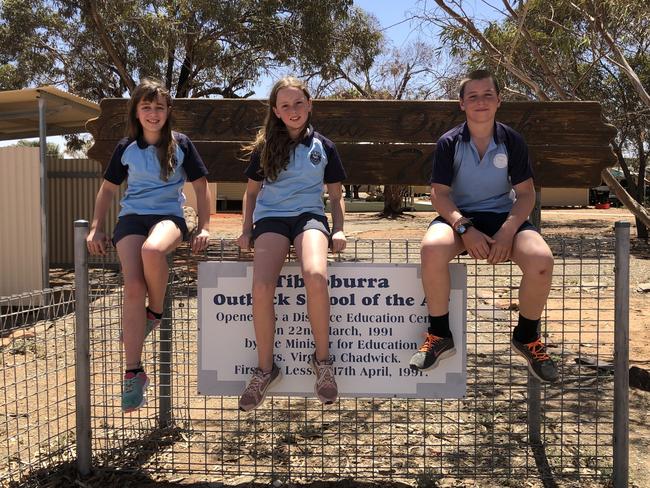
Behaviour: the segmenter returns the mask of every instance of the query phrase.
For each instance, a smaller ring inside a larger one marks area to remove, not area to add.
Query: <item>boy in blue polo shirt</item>
[[[425,342],[410,360],[410,368],[424,370],[434,367],[442,359],[454,353],[454,343],[450,332],[448,306],[450,290],[449,262],[458,254],[465,251],[474,259],[485,259],[492,265],[512,259],[521,269],[523,274],[519,290],[520,315],[512,337],[512,348],[526,360],[531,373],[544,382],[554,382],[558,376],[557,369],[540,338],[538,330],[541,315],[550,291],[554,258],[549,248],[535,227],[527,219],[535,205],[535,193],[527,146],[522,136],[508,126],[495,121],[496,112],[501,102],[498,85],[493,75],[485,70],[476,70],[460,83],[460,108],[466,113],[466,121],[441,136],[435,150],[431,183],[431,201],[440,216],[433,221],[423,239],[421,250],[422,278],[429,314],[429,327]]]

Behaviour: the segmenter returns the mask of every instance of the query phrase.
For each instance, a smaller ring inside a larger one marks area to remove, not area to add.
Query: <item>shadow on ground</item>
[[[83,477],[78,474],[76,464],[72,462],[63,464],[56,467],[49,467],[35,472],[27,479],[17,484],[10,484],[9,488],[124,488],[253,488],[266,488],[273,487],[296,488],[302,487],[317,488],[405,488],[413,486],[405,483],[384,481],[380,482],[366,482],[349,479],[337,481],[317,481],[306,483],[241,482],[192,482],[181,476],[176,479],[168,480],[155,480],[148,475],[137,471],[103,469],[97,470],[88,476]],[[436,486],[436,484],[422,486]]]

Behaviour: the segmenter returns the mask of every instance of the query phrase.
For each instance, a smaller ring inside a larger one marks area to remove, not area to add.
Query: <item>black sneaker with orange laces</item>
[[[440,360],[453,355],[455,352],[454,342],[452,337],[441,337],[428,333],[424,343],[412,357],[409,364],[410,368],[414,370],[427,370],[436,366]]]
[[[513,350],[523,357],[527,361],[529,371],[542,382],[555,382],[559,376],[557,368],[554,362],[546,351],[546,348],[539,338],[530,343],[522,343],[513,338],[511,342]]]

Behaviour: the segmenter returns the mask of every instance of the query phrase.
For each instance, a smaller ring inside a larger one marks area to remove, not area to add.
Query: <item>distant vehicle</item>
[[[594,206],[599,205],[599,206],[608,203],[614,207],[620,207],[623,205],[616,195],[605,183],[601,181],[601,185],[590,189],[589,192],[589,204]],[[622,187],[627,190],[628,184],[626,179],[622,171],[614,169],[612,172],[613,176],[618,180]],[[646,178],[645,185],[645,201],[648,202],[650,198],[650,181]]]

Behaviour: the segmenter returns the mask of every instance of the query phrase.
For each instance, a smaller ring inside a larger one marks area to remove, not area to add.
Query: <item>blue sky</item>
[[[418,35],[415,23],[408,20],[425,2],[421,0],[355,0],[354,4],[362,9],[375,15],[381,26],[386,39],[395,47],[400,47],[417,39]],[[267,97],[273,83],[273,79],[265,78],[256,85],[254,98],[265,98]],[[429,0],[429,4],[433,2]]]
[[[415,12],[421,8],[422,2],[415,0],[355,0],[354,4],[362,9],[375,15],[378,19],[384,31],[385,36],[397,47],[400,47],[408,42],[416,39],[418,34],[415,28],[414,22],[404,20],[411,17]]]

